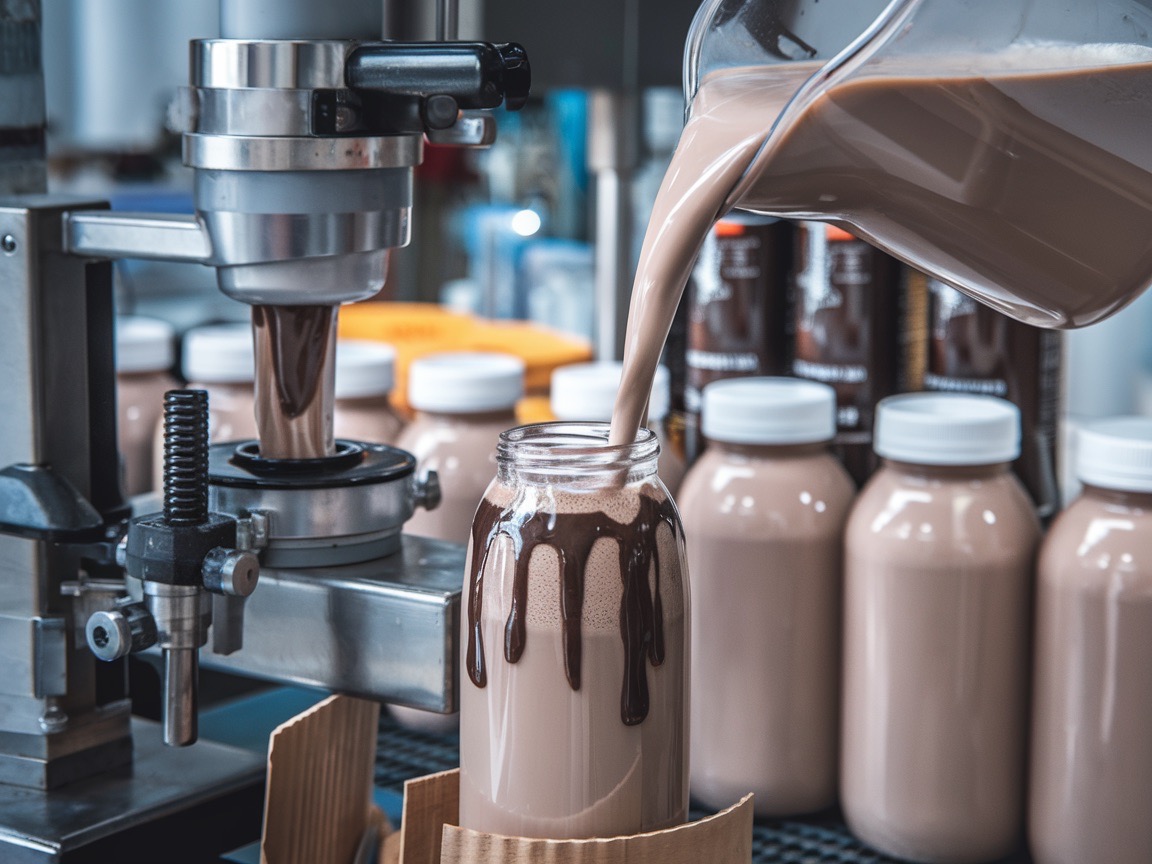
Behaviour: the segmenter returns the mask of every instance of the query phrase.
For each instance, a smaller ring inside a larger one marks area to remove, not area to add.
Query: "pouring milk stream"
[[[691,98],[688,121],[658,195],[644,241],[630,304],[621,387],[612,422],[612,443],[630,442],[644,419],[645,402],[666,336],[696,255],[714,221],[736,206],[779,216],[834,222],[920,269],[1031,325],[1065,328],[1090,324],[1120,309],[1152,281],[1152,46],[1132,41],[1148,38],[1122,22],[1147,19],[1152,32],[1152,10],[1131,1],[1132,10],[1098,10],[1094,2],[1070,5],[1049,0],[894,0],[863,35],[830,60],[817,59],[816,37],[789,29],[806,9],[822,15],[842,4],[753,2],[732,14],[732,4],[713,1],[698,14],[689,48],[699,66],[708,64],[708,39],[732,42],[732,28],[742,23],[764,44],[736,58],[750,65],[732,65],[732,51],[713,69],[691,69],[700,83]]]

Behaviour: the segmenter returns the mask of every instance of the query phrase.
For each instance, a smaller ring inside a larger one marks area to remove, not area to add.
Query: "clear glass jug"
[[[685,53],[685,88],[693,118],[727,100],[729,120],[742,116],[762,131],[724,205],[781,216],[837,222],[912,265],[1024,321],[1047,327],[1075,327],[1095,322],[1122,307],[1152,283],[1152,2],[1142,0],[707,0],[697,13]]]

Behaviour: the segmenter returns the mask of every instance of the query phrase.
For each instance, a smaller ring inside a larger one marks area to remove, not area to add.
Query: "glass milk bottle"
[[[460,825],[473,829],[522,837],[579,838],[627,835],[670,827],[686,820],[688,798],[689,603],[681,527],[676,508],[656,473],[658,447],[654,433],[643,428],[633,444],[609,446],[607,424],[552,423],[517,428],[500,436],[497,474],[485,494],[473,524],[462,614]]]
[[[611,419],[614,404],[620,385],[622,365],[618,362],[603,361],[594,363],[576,364],[559,367],[552,373],[550,401],[551,413],[560,421],[607,421]],[[648,405],[649,428],[655,432],[660,448],[658,460],[658,475],[669,491],[675,496],[683,479],[686,465],[666,438],[664,426],[671,405],[670,378],[668,368],[660,365],[656,370]]]

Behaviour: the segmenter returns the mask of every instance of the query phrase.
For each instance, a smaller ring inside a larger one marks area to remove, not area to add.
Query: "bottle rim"
[[[497,447],[497,462],[500,467],[552,476],[585,477],[598,475],[604,472],[627,472],[629,479],[654,473],[659,446],[656,434],[648,428],[640,428],[634,442],[620,445],[608,444],[610,424],[601,422],[558,421],[519,426],[501,433]]]

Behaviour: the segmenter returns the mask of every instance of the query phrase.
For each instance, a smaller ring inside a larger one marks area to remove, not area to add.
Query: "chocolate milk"
[[[409,403],[417,412],[415,419],[398,437],[396,446],[415,455],[419,472],[437,471],[442,494],[440,504],[433,510],[418,509],[404,526],[407,533],[467,544],[476,509],[496,471],[496,449],[501,433],[517,425],[514,407],[523,393],[523,363],[516,358],[500,354],[464,353],[434,355],[414,361],[409,372]]]
[[[848,522],[845,547],[844,679],[842,721],[841,804],[852,833],[885,853],[908,860],[957,864],[994,861],[1014,851],[1022,840],[1027,719],[1031,577],[1039,525],[1028,497],[1009,469],[1010,455],[992,465],[925,465],[887,459],[859,496]],[[919,437],[955,454],[981,432],[964,427],[965,408],[949,421],[953,428],[920,429]],[[877,447],[884,454],[883,428],[877,427]]]
[[[1152,741],[1148,730],[1152,711],[1152,472],[1152,420],[1134,418],[1096,423],[1082,433],[1080,448],[1084,493],[1056,519],[1041,549],[1038,571],[1028,842],[1036,864],[1144,864],[1152,859]],[[1102,458],[1113,462],[1111,477],[1092,470],[1089,462]],[[1137,457],[1130,462],[1122,450]]]
[[[333,431],[336,438],[392,444],[404,426],[404,422],[391,405],[389,397],[394,383],[395,351],[392,347],[381,343],[359,340],[340,340],[337,346]]]
[[[613,428],[613,441],[627,441],[640,422],[641,403],[692,263],[713,221],[733,206],[799,218],[819,217],[841,222],[911,265],[929,261],[952,281],[986,297],[1000,309],[1035,325],[1070,326],[1087,324],[1121,307],[1147,285],[1152,268],[1152,181],[1152,155],[1145,143],[1152,138],[1152,66],[1104,46],[1036,46],[1005,54],[982,76],[949,71],[972,68],[972,58],[912,58],[932,73],[912,75],[896,65],[878,66],[876,76],[854,79],[823,92],[788,120],[767,146],[762,146],[782,108],[818,65],[805,62],[724,70],[705,79],[692,104],[692,113],[654,207],[633,290],[624,358],[627,366]]]
[[[276,459],[317,459],[334,454],[333,417],[337,306],[252,306],[252,319],[256,374],[255,407],[261,457]]]
[[[655,448],[651,446],[639,480],[622,486],[611,476],[595,482],[520,482],[505,471],[489,488],[473,526],[462,620],[461,744],[460,825],[478,830],[525,837],[608,837],[661,829],[683,822],[687,816],[688,598],[678,518],[673,504],[654,477]]]
[[[934,279],[928,278],[928,362],[923,381],[924,390],[977,393],[1002,397],[1020,407],[1022,424],[1022,451],[1014,469],[1031,496],[1042,521],[1050,520],[1059,508],[1059,492],[1056,471],[1056,450],[1061,384],[1062,334],[1017,322]]]
[[[402,431],[394,445],[415,455],[421,472],[432,470],[437,472],[442,491],[441,503],[433,510],[418,509],[405,524],[406,533],[467,544],[471,525],[478,504],[496,471],[495,451],[500,434],[517,425],[515,413],[509,409],[504,411],[453,414],[436,412],[419,412],[413,422]]]
[[[904,375],[902,319],[902,271],[898,261],[840,228],[822,223],[804,222],[797,229],[793,279],[794,351],[790,371],[796,376],[828,384],[836,390],[838,430],[834,449],[858,485],[863,485],[878,464],[871,446],[874,408],[882,398],[898,392]]]
[[[704,406],[709,448],[690,469],[679,498],[692,584],[692,631],[697,634],[692,650],[691,788],[693,797],[714,810],[730,806],[751,790],[757,816],[768,817],[813,812],[836,802],[838,763],[842,533],[855,490],[851,479],[827,448],[834,431],[834,395],[823,386],[789,380],[784,386],[823,391],[823,426],[808,434],[762,435],[771,422],[759,423],[760,441],[768,437],[794,443],[752,444],[723,441],[734,436],[708,423],[716,405],[708,400],[723,383],[706,389]],[[798,409],[781,398],[761,404],[782,418],[795,419]],[[750,411],[758,410],[755,391],[736,392]],[[742,379],[753,385],[766,379]]]

